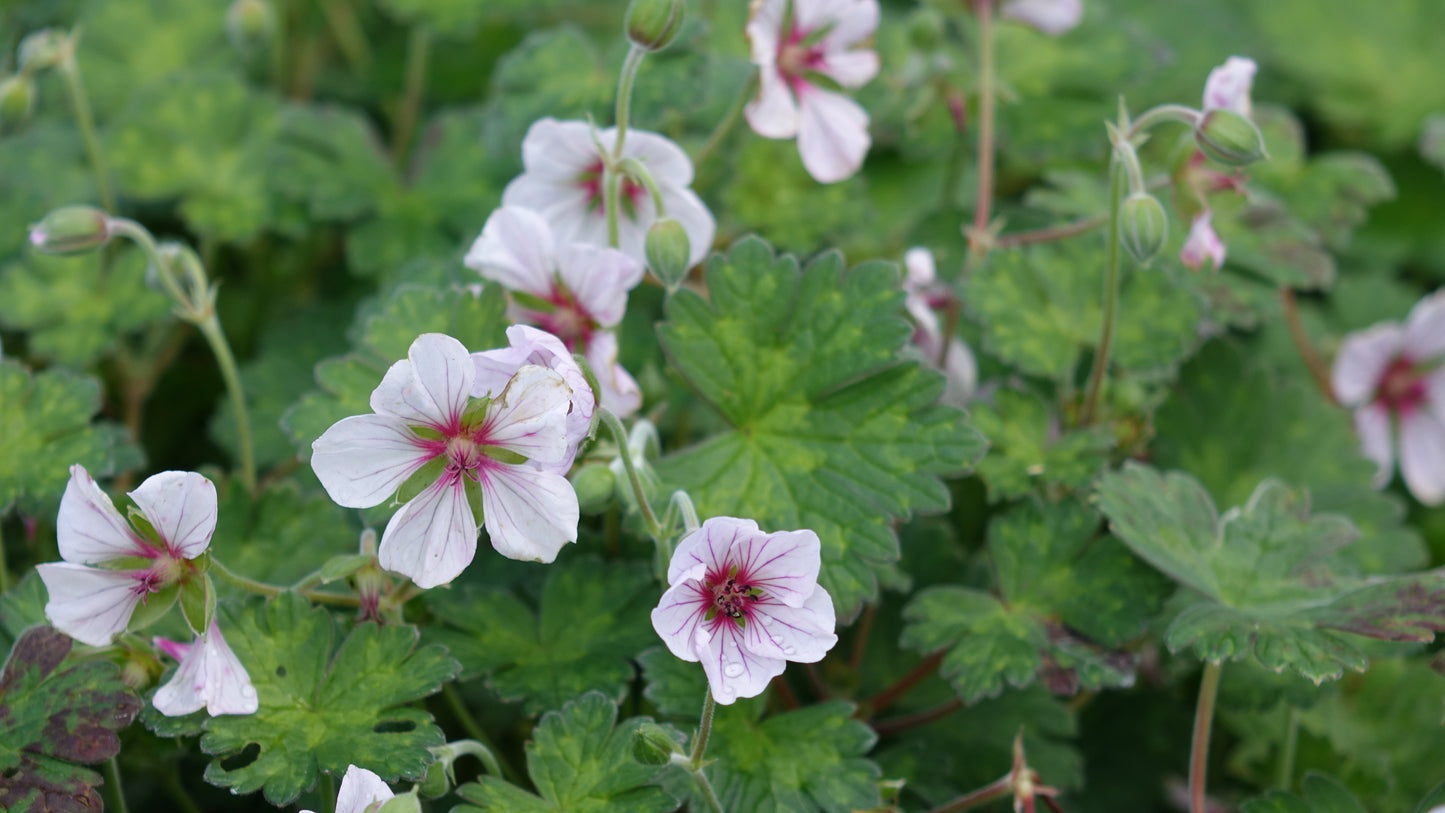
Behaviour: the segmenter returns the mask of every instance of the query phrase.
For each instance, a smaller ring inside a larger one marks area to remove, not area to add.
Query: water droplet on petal
[[[729,678],[736,678],[741,676],[744,670],[742,664],[735,662],[725,664],[723,671],[725,676]]]
[[[780,648],[784,655],[790,657],[796,653],[796,648],[791,645],[784,645]]]

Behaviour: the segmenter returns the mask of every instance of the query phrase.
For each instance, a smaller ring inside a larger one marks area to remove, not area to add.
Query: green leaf
[[[1353,541],[1359,532],[1343,517],[1328,514],[1311,516],[1308,494],[1269,479],[1260,485],[1245,506],[1220,515],[1200,482],[1180,471],[1163,475],[1145,466],[1132,463],[1100,480],[1098,499],[1116,534],[1139,556],[1201,597],[1183,609],[1170,625],[1164,640],[1173,652],[1191,646],[1198,656],[1214,664],[1253,655],[1265,666],[1276,671],[1290,669],[1316,682],[1339,677],[1345,667],[1363,671],[1368,660],[1358,647],[1360,636],[1399,641],[1431,641],[1435,630],[1445,629],[1445,569],[1403,576],[1367,579],[1335,573],[1323,561],[1328,553]]]
[[[305,493],[294,479],[286,478],[270,482],[264,490],[252,497],[237,478],[216,482],[219,495],[219,516],[226,518],[218,524],[210,546],[211,553],[233,571],[273,584],[292,584],[317,570],[336,554],[357,551],[360,526],[354,520],[355,512],[339,507],[323,493]],[[221,579],[217,585],[221,596],[245,597],[244,592]]]
[[[129,725],[141,707],[141,700],[122,682],[116,665],[103,660],[88,660],[64,670],[57,670],[72,648],[71,638],[48,626],[36,626],[21,635],[9,655],[0,678],[0,807],[13,812],[101,809],[100,795],[94,789],[102,777],[79,765],[101,762],[115,756],[121,748],[117,732]]]
[[[426,638],[444,644],[464,665],[464,678],[487,676],[487,685],[505,700],[524,700],[523,709],[529,714],[538,714],[592,688],[619,702],[625,697],[635,675],[630,658],[657,640],[648,615],[661,593],[645,567],[631,563],[606,563],[583,557],[549,567],[536,611],[510,590],[440,591],[428,595],[428,605],[442,624],[429,630]]]
[[[496,810],[520,813],[661,813],[676,809],[677,803],[660,788],[647,784],[658,769],[638,763],[632,755],[633,739],[638,728],[651,722],[647,717],[633,717],[617,725],[617,703],[597,692],[590,692],[544,715],[526,747],[528,772],[540,795],[534,795],[495,776],[484,776],[477,782],[459,786],[456,793],[477,807],[465,805],[455,808],[453,813],[474,813],[479,810]]]
[[[293,104],[281,111],[278,133],[267,159],[272,171],[268,181],[281,196],[304,204],[311,218],[326,221],[343,221],[356,219],[374,211],[377,200],[395,188],[398,183],[379,136],[363,115],[349,109],[333,106],[322,107]]]
[[[1158,579],[1142,567],[1114,539],[1099,536],[1100,516],[1083,504],[1068,501],[1054,504],[1025,502],[994,520],[989,529],[989,553],[995,570],[997,594],[954,586],[939,586],[920,591],[905,609],[902,645],[925,653],[948,649],[939,670],[966,703],[998,695],[1006,684],[1020,689],[1038,680],[1057,693],[1072,694],[1080,690],[1133,684],[1133,659],[1126,653],[1107,650],[1139,634],[1162,600]]]
[[[482,123],[483,141],[491,155],[518,156],[499,181],[520,168],[520,146],[524,135],[534,121],[548,116],[563,120],[584,119],[590,114],[602,121],[612,102],[616,87],[615,73],[605,68],[592,42],[580,28],[565,24],[555,29],[533,32],[496,64]]]
[[[972,416],[975,426],[991,441],[988,453],[978,465],[978,474],[988,486],[990,499],[995,502],[1035,493],[1054,495],[1084,490],[1106,463],[1113,439],[1108,430],[1098,427],[1059,432],[1060,422],[1041,398],[1034,395],[1001,388],[995,393],[992,404],[980,403],[973,406]]]
[[[678,371],[734,428],[660,461],[656,469],[666,484],[688,490],[703,516],[730,515],[756,518],[764,529],[812,528],[822,540],[822,582],[845,617],[876,595],[878,568],[897,560],[900,551],[892,523],[917,511],[942,511],[950,502],[939,476],[961,473],[983,453],[984,441],[958,410],[936,404],[944,383],[937,372],[897,360],[910,331],[898,314],[901,296],[895,267],[873,262],[846,272],[840,254],[826,253],[800,272],[793,257],[778,257],[759,239],[746,239],[710,261],[706,278],[710,300],[686,290],[667,302],[667,320],[659,329],[663,346]]]
[[[93,477],[103,478],[140,464],[140,453],[120,426],[108,423],[91,424],[91,419],[101,406],[100,383],[94,378],[80,376],[57,367],[33,375],[14,360],[0,359],[0,515],[18,502],[22,510],[32,514],[45,505],[53,505],[69,478],[68,467],[76,462],[86,467]]]
[[[47,591],[37,572],[32,570],[0,598],[0,648],[9,649],[26,629],[46,622],[44,607],[48,599]]]
[[[5,189],[5,205],[0,208],[0,257],[8,258],[20,251],[27,241],[28,226],[60,206],[95,198],[92,175],[85,163],[80,137],[72,125],[39,120],[22,132],[5,134],[4,149],[0,151],[0,185]]]
[[[872,213],[867,194],[868,182],[861,174],[843,182],[820,186],[803,167],[795,142],[753,138],[739,145],[723,196],[725,216],[736,221],[731,230],[735,233],[755,232],[782,250],[810,253],[822,245],[835,245],[844,240],[856,241],[864,233]]]
[[[470,0],[379,0],[378,4],[384,12],[397,22],[409,26],[424,27],[428,32],[449,37],[465,37],[470,36],[489,10],[489,6]]]
[[[315,783],[320,770],[339,776],[352,764],[376,772],[384,781],[421,780],[433,758],[427,749],[444,743],[443,734],[425,711],[406,705],[438,691],[461,667],[438,646],[416,647],[419,632],[413,627],[357,624],[333,652],[334,626],[329,613],[291,592],[269,600],[253,599],[242,605],[223,605],[218,613],[228,641],[250,676],[259,697],[259,710],[253,715],[211,717],[200,747],[215,758],[205,770],[206,780],[240,794],[261,790],[272,805],[287,805]],[[254,744],[259,747],[252,759],[232,759]]]
[[[1342,786],[1330,778],[1319,774],[1312,773],[1305,776],[1302,785],[1303,797],[1284,791],[1275,791],[1263,797],[1244,803],[1240,813],[1366,813],[1366,809]]]

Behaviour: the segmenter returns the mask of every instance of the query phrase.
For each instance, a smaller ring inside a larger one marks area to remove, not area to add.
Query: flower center
[[[760,590],[740,581],[736,576],[729,576],[726,580],[713,584],[714,605],[718,614],[728,617],[737,622],[742,622],[750,613],[750,607],[757,602],[761,594]]]
[[[550,311],[534,311],[530,314],[533,322],[538,326],[558,337],[570,351],[577,351],[579,346],[584,348],[597,326],[596,319],[564,288],[557,288],[546,299],[556,307]]]
[[[603,161],[599,158],[585,171],[578,176],[577,185],[588,193],[588,210],[598,214],[605,214],[603,180],[604,170]],[[630,219],[636,219],[637,205],[646,193],[646,188],[635,183],[630,178],[623,177],[621,182],[620,199],[620,210]]]
[[[448,439],[446,444],[447,468],[449,472],[467,472],[476,468],[481,464],[482,453],[477,443],[467,436],[456,436]]]
[[[814,42],[809,45],[806,41],[812,32],[805,32],[795,26],[786,41],[780,45],[777,62],[778,68],[783,77],[796,92],[806,72],[819,70],[824,60],[824,54],[820,43]]]
[[[1426,400],[1426,387],[1424,377],[1415,363],[1407,357],[1401,356],[1391,362],[1381,379],[1376,398],[1396,414],[1407,414],[1420,406]]]

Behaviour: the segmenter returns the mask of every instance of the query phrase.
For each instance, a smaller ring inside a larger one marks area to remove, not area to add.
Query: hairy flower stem
[[[1206,777],[1208,753],[1216,698],[1221,674],[1221,665],[1213,663],[1206,663],[1202,676],[1196,709],[1191,750],[1189,773],[1190,813],[1206,813]]]
[[[431,40],[430,30],[424,25],[416,25],[410,32],[407,48],[404,94],[399,106],[392,145],[393,164],[400,168],[404,167],[412,138],[418,119],[426,81]]]
[[[225,566],[216,557],[210,556],[210,569],[216,573],[224,580],[248,592],[269,597],[278,596],[287,592],[292,592],[291,588],[261,582],[236,573]],[[302,596],[316,603],[344,607],[360,607],[360,597],[313,590],[299,590]]]
[[[1000,236],[995,241],[994,248],[1011,248],[1034,244],[1058,241],[1082,234],[1105,224],[1108,216],[1103,213],[1086,217],[1062,225]]]
[[[602,420],[612,433],[620,451],[621,460],[649,533],[660,546],[663,542],[663,529],[650,504],[644,486],[633,462],[626,431],[620,419],[609,410],[602,407],[599,411]],[[671,557],[665,557],[664,564]]]
[[[1295,293],[1292,288],[1286,286],[1280,288],[1280,297],[1282,309],[1286,324],[1292,339],[1315,384],[1324,397],[1331,403],[1336,403],[1329,371],[1315,347],[1302,321]]]
[[[127,813],[127,808],[120,776],[117,757],[113,756],[102,764],[106,802],[106,808],[119,813]]]
[[[1102,324],[1100,337],[1086,391],[1086,395],[1079,421],[1080,425],[1088,425],[1094,422],[1107,371],[1114,337],[1120,285],[1119,277],[1120,253],[1119,219],[1121,204],[1121,187],[1122,171],[1117,161],[1111,160],[1109,172],[1110,176],[1109,195],[1109,215],[1107,229]]]
[[[928,813],[956,813],[978,807],[1012,795],[1013,789],[1011,782],[1011,773],[1006,775],[988,785],[956,798],[928,811]]]
[[[97,137],[92,110],[84,87],[74,49],[76,39],[73,33],[64,58],[58,66],[64,80],[73,111],[95,178],[97,192],[102,208],[109,212],[116,211],[116,201],[110,185],[108,168]]]
[[[987,241],[979,241],[989,225],[994,187],[995,83],[993,12],[993,0],[976,0],[975,7],[978,23],[979,49],[979,84],[978,183],[972,236],[970,240],[973,253],[980,257],[988,251]]]
[[[637,45],[632,45],[626,57],[620,73],[616,102],[615,124],[616,136],[612,152],[614,163],[621,160],[629,123],[630,109],[634,85],[639,68],[647,52]]]
[[[715,792],[703,771],[703,758],[710,736],[716,705],[710,687],[706,692],[699,727],[694,737],[693,747],[684,767],[689,771],[704,797],[709,809],[715,813],[723,813],[723,808]]]
[[[706,141],[692,157],[693,164],[699,172],[716,151],[726,137],[730,134],[740,118],[748,100],[756,91],[759,79],[756,69],[741,87],[723,118],[713,130]]]

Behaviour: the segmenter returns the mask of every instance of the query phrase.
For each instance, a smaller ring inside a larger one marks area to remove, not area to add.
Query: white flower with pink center
[[[1445,502],[1445,365],[1445,292],[1438,292],[1417,302],[1403,325],[1385,322],[1346,337],[1333,364],[1332,386],[1337,400],[1344,406],[1354,408],[1354,422],[1365,456],[1377,463],[1376,487],[1382,487],[1389,481],[1397,455],[1405,484],[1418,501],[1431,506]]]
[[[350,764],[341,782],[335,808],[335,813],[374,813],[387,801],[394,798],[394,794],[383,780],[375,773]],[[313,813],[313,811],[304,810],[299,813]]]
[[[544,218],[522,207],[503,206],[492,213],[465,258],[465,265],[525,298],[514,298],[508,315],[514,320],[534,324],[560,339],[567,351],[583,353],[598,379],[602,405],[624,418],[641,406],[641,391],[633,378],[617,362],[616,328],[624,316],[629,291],[641,281],[645,269],[635,259],[616,249],[582,243],[558,243]]]
[[[859,88],[879,73],[878,55],[866,45],[878,27],[879,11],[877,0],[762,0],[754,3],[752,16],[746,27],[753,62],[759,66],[759,94],[744,110],[751,128],[763,137],[777,139],[797,138],[802,163],[812,177],[823,184],[844,180],[858,171],[871,144],[866,111],[849,97],[818,84],[817,77],[825,77],[843,88]]]
[[[217,522],[217,496],[212,482],[193,472],[166,471],[152,476],[129,494],[144,521],[132,526],[81,465],[74,465],[57,516],[57,539],[62,562],[36,566],[50,596],[44,612],[54,626],[77,640],[96,647],[108,644],[127,626],[134,610],[152,594],[167,588],[195,569],[189,561],[206,552]]]
[[[564,475],[570,470],[579,447],[591,434],[597,399],[583,371],[561,340],[547,332],[527,325],[513,325],[506,330],[509,346],[471,354],[475,372],[473,397],[482,397],[503,387],[525,365],[536,365],[550,369],[560,375],[572,393],[566,417],[566,452],[556,464],[543,467]]]
[[[816,583],[821,564],[819,539],[811,530],[765,533],[751,520],[716,516],[680,541],[667,572],[670,586],[651,615],[654,628],[675,656],[690,662],[701,661],[716,702],[726,704],[762,693],[771,679],[783,672],[787,661],[816,663],[836,644],[834,607],[829,593]]]
[[[193,644],[184,644],[161,638],[153,638],[153,644],[180,663],[171,680],[157,690],[152,701],[156,709],[166,716],[183,716],[205,708],[211,716],[230,714],[238,715],[255,713],[258,708],[258,696],[245,669],[226,642],[216,622],[212,622],[207,632],[198,636]]]
[[[475,553],[478,525],[472,506],[478,500],[491,544],[500,554],[514,559],[551,562],[563,545],[577,539],[578,505],[575,492],[562,474],[571,463],[567,422],[574,392],[559,371],[524,362],[502,377],[488,370],[485,376],[459,341],[443,334],[424,334],[412,343],[407,359],[393,364],[371,396],[372,415],[352,416],[336,423],[313,443],[312,467],[333,500],[344,507],[367,508],[388,501],[411,478],[426,469],[421,491],[404,503],[386,526],[378,551],[380,566],[408,577],[420,587],[429,588],[450,582],[469,564]]]
[[[1191,269],[1198,271],[1208,262],[1215,271],[1221,268],[1226,258],[1226,248],[1212,227],[1212,214],[1208,209],[1194,218],[1189,232],[1180,252],[1180,260]]]
[[[1220,109],[1228,110],[1247,118],[1251,116],[1252,108],[1250,94],[1253,80],[1257,72],[1257,65],[1254,60],[1244,57],[1230,56],[1223,65],[1212,69],[1206,81],[1203,97],[1203,112]]]
[[[533,122],[522,142],[524,173],[511,181],[503,192],[502,205],[527,208],[544,217],[559,243],[578,242],[601,246],[610,245],[602,184],[604,161],[587,123],[546,118]],[[691,245],[690,264],[698,264],[709,254],[717,226],[709,210],[691,189],[693,166],[686,154],[673,142],[654,133],[629,128],[620,158],[634,158],[648,170],[659,190],[666,214],[682,224]],[[642,186],[623,179],[621,188],[618,224],[618,248],[639,263],[644,263],[646,230],[659,218],[652,196]],[[603,150],[611,151],[617,139],[614,127],[596,132]]]
[[[942,371],[947,379],[942,402],[956,406],[963,406],[972,398],[977,388],[978,372],[976,360],[967,344],[956,336],[950,337],[945,353],[943,339],[943,326],[938,317],[937,309],[947,306],[953,298],[947,290],[936,282],[936,264],[932,253],[926,248],[914,248],[905,253],[906,275],[903,284],[905,295],[905,307],[915,322],[913,341],[929,364],[937,367],[941,355],[943,359]]]
[[[1058,36],[1077,26],[1083,18],[1083,0],[1007,0],[1001,10],[1001,16],[1025,24],[1051,36]]]

